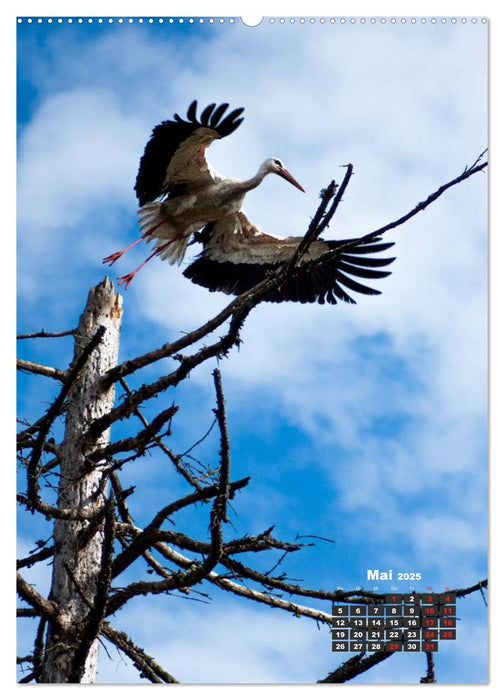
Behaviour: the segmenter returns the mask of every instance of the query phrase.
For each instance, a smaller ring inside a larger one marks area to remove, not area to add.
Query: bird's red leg
[[[125,253],[140,242],[146,238],[150,237],[154,232],[157,228],[168,221],[172,221],[170,217],[167,217],[154,226],[144,233],[139,238],[129,245],[123,249],[112,254],[104,258],[102,262],[107,263],[111,266]]]
[[[129,245],[123,249],[112,254],[104,258],[102,262],[107,263],[111,266],[125,253],[130,249],[146,238],[150,234],[150,230],[149,232],[145,233],[139,238]]]
[[[168,242],[155,248],[155,249],[136,269],[129,273],[125,275],[118,277],[119,285],[125,284],[125,288],[128,289],[129,285],[133,279],[140,269],[146,265],[152,258],[161,253],[174,241],[168,241]]]

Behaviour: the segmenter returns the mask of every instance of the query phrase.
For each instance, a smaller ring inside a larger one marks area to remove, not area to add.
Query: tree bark
[[[92,509],[98,514],[92,520],[57,520],[54,529],[54,564],[50,599],[59,607],[61,628],[49,627],[41,678],[43,683],[93,683],[96,678],[98,650],[98,626],[90,623],[102,565],[107,479],[104,470],[105,464],[99,462],[90,468],[85,455],[109,443],[109,428],[96,438],[86,437],[90,423],[112,409],[115,397],[115,386],[108,384],[104,390],[101,379],[105,373],[117,364],[122,310],[122,297],[114,292],[113,284],[106,277],[103,282],[90,290],[86,307],[75,332],[74,364],[96,333],[103,332],[101,340],[90,354],[69,393],[64,436],[60,452],[61,467],[58,503],[59,508],[71,509],[77,514],[83,509]]]

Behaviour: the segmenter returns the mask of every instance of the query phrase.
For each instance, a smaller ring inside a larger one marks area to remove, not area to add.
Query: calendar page
[[[487,274],[488,18],[477,16],[398,16],[44,15],[17,16],[17,237],[19,459],[18,482],[18,679],[19,683],[178,684],[487,684]]]

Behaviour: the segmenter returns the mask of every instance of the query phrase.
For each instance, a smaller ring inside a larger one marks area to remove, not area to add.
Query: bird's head
[[[290,173],[285,167],[281,160],[275,157],[270,157],[262,164],[261,169],[264,173],[272,173],[276,174],[280,176],[289,182],[303,192],[305,192],[304,189]]]

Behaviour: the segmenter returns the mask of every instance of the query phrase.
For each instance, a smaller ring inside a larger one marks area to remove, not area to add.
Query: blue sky
[[[198,98],[201,105],[223,101],[245,108],[245,122],[233,135],[214,145],[208,156],[219,172],[246,179],[270,155],[280,156],[307,191],[305,195],[272,177],[246,198],[245,211],[252,221],[276,235],[302,235],[317,205],[319,189],[343,175],[340,165],[352,161],[356,173],[327,235],[332,238],[362,235],[402,214],[473,161],[487,145],[486,28],[483,24],[376,25],[275,23],[247,29],[238,19],[234,24],[46,24],[18,25],[18,256],[18,331],[71,329],[75,324],[89,289],[107,273],[100,259],[138,237],[133,187],[138,161],[152,127]],[[308,533],[332,539],[286,559],[287,572],[309,585],[324,588],[364,586],[367,568],[422,571],[422,584],[438,588],[467,586],[486,576],[486,175],[475,175],[391,235],[397,257],[391,277],[379,284],[383,296],[359,299],[357,306],[262,305],[252,313],[242,335],[245,344],[220,365],[227,394],[234,478],[252,475],[251,486],[233,502],[237,532],[260,532],[275,523],[277,536],[286,540]],[[327,631],[287,615],[216,594],[213,606],[168,599],[139,599],[115,620],[178,678],[186,682],[313,682],[334,668],[341,658],[331,654]],[[134,356],[202,323],[226,304],[229,298],[191,285],[177,268],[153,260],[125,293],[121,358]],[[460,637],[472,626],[481,645],[457,643],[437,654],[439,682],[484,682],[486,675],[485,609],[478,595],[460,603]],[[182,406],[175,424],[173,448],[181,452],[205,432],[213,417],[212,365],[193,371],[190,383],[168,396]],[[152,509],[184,491],[157,454],[147,464],[123,471],[123,484],[138,484],[134,509],[141,524]],[[415,682],[424,672],[424,655],[396,657],[364,677],[367,682]],[[18,389],[21,415],[38,417],[54,390],[51,381],[22,376]],[[64,368],[71,357],[70,343],[63,340],[23,344],[22,356]],[[136,677],[134,670],[102,654],[101,682],[130,682]],[[146,250],[133,250],[117,267],[117,275],[127,272],[145,257]],[[35,524],[19,521],[20,551],[30,548]],[[217,461],[215,434],[201,449],[201,459]],[[202,512],[187,520],[188,529],[204,532]],[[32,572],[41,590],[48,587],[47,571]],[[191,651],[196,647],[206,662],[194,670]],[[292,658],[305,660],[292,677]],[[167,632],[153,636],[150,621]],[[162,370],[155,367],[143,376],[153,378]]]

